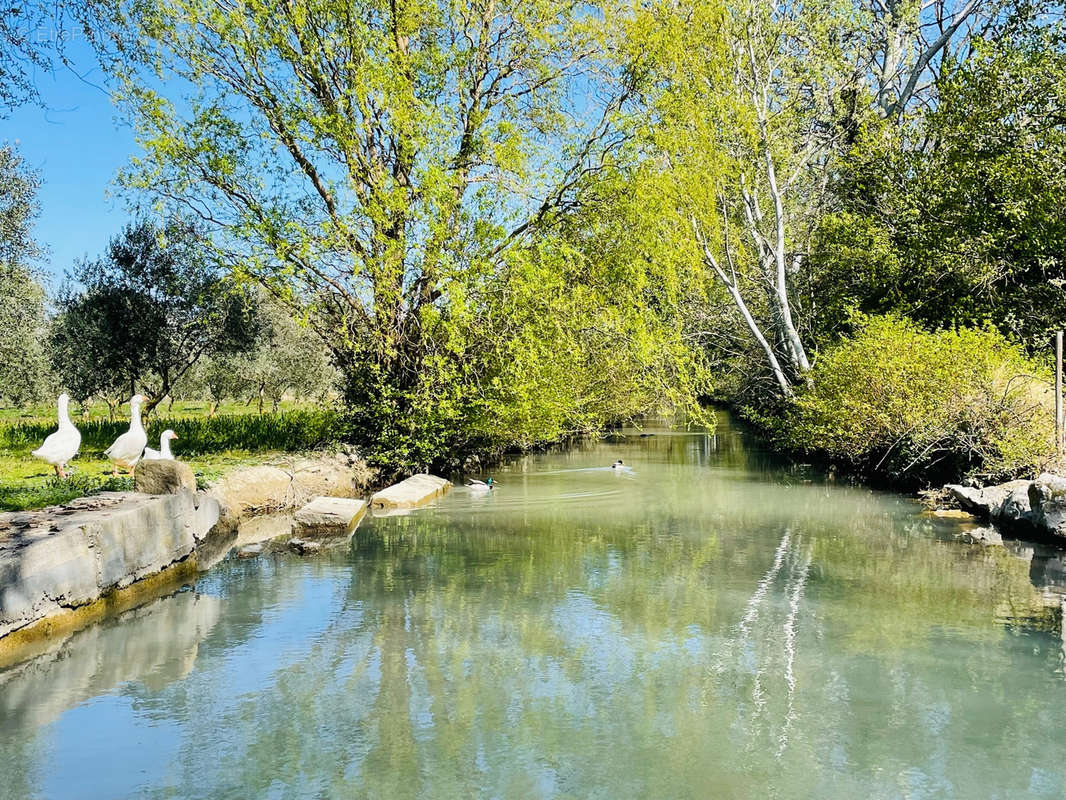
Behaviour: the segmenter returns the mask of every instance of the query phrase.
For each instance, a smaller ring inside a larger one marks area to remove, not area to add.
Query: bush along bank
[[[911,490],[967,478],[986,483],[1037,475],[1054,463],[1054,401],[1050,372],[992,328],[925,331],[913,322],[899,317],[863,317],[855,334],[822,353],[796,397],[772,409],[744,409],[742,415],[762,431],[776,447],[802,457],[834,464],[873,483]]]

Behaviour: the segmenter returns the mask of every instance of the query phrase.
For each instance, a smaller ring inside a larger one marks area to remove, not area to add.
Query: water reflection
[[[1001,547],[963,543],[958,522],[924,519],[910,500],[856,487],[832,486],[804,467],[782,467],[725,427],[714,435],[654,429],[564,452],[529,456],[493,473],[500,486],[487,497],[456,491],[431,508],[404,516],[366,519],[349,548],[304,561],[279,552],[248,561],[225,559],[197,583],[199,598],[214,601],[217,614],[168,659],[175,669],[115,670],[93,682],[6,675],[0,693],[18,690],[19,703],[0,702],[0,769],[22,780],[0,785],[0,796],[208,797],[1062,797],[1064,792],[1066,693],[1057,588],[1063,562],[1059,552],[1011,542]],[[152,759],[129,769],[103,751],[77,780],[64,766],[85,755],[89,733],[106,729],[109,752],[130,753],[149,741]],[[603,469],[618,457],[633,466],[631,478]],[[89,647],[77,661],[91,664],[102,657]],[[152,629],[177,633],[174,617]]]

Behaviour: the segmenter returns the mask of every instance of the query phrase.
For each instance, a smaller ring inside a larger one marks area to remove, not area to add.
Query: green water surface
[[[777,465],[723,422],[715,435],[654,426],[562,452],[527,456],[491,472],[500,485],[489,494],[457,488],[433,506],[407,515],[364,520],[351,543],[308,558],[282,553],[222,561],[186,590],[80,632],[52,652],[0,674],[0,798],[1066,798],[1066,695],[1058,593],[1062,554],[1016,541],[1003,547],[969,543],[959,522],[929,519],[906,497],[829,483],[805,467]],[[607,468],[620,457],[627,469]]]

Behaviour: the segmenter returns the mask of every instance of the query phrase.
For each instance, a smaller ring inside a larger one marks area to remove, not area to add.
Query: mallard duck
[[[48,436],[37,450],[32,451],[32,455],[52,465],[57,475],[61,478],[67,478],[66,465],[78,452],[81,440],[81,433],[72,422],[68,412],[69,396],[64,392],[58,398],[57,405],[58,415],[58,430]]]
[[[624,467],[623,460],[619,459],[611,465],[611,469],[623,469]]]
[[[178,438],[177,434],[169,428],[160,435],[160,449],[145,448],[143,458],[145,460],[174,460],[170,445],[170,441]]]
[[[465,484],[473,491],[491,491],[495,485],[493,479],[490,477],[484,481],[472,479]]]
[[[105,451],[105,455],[109,458],[113,466],[113,476],[118,477],[118,468],[122,467],[132,473],[136,464],[141,458],[147,442],[147,436],[141,423],[140,408],[145,399],[141,394],[135,394],[130,401],[131,420],[129,430],[117,438],[113,444]]]

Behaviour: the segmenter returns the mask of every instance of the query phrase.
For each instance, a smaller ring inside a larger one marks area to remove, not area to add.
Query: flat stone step
[[[417,474],[374,494],[369,502],[372,509],[385,511],[414,508],[445,494],[453,484],[446,479],[428,474]]]
[[[292,532],[295,537],[307,539],[351,535],[366,512],[366,502],[358,499],[319,496],[296,512],[293,519]]]

